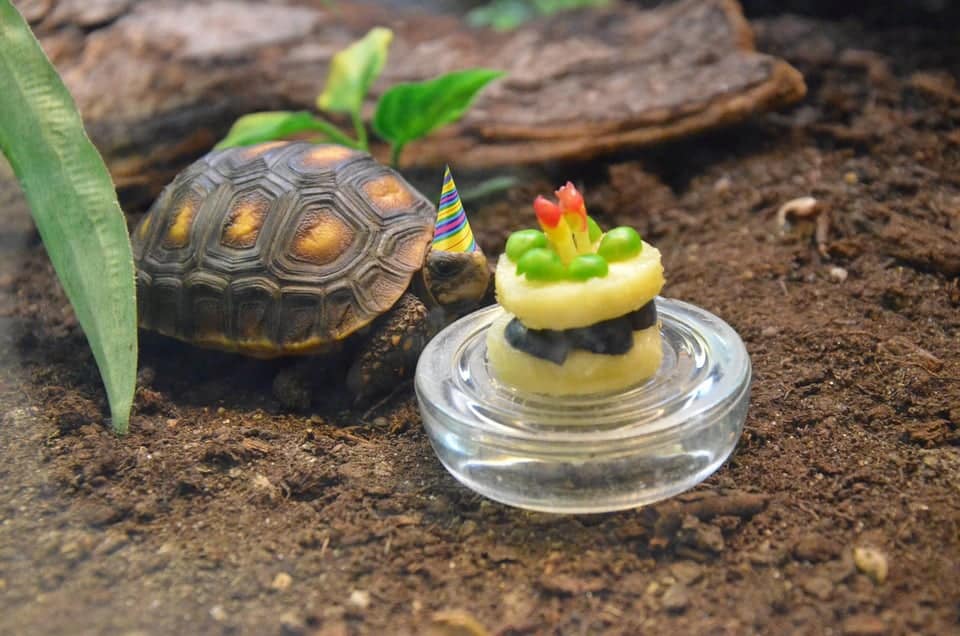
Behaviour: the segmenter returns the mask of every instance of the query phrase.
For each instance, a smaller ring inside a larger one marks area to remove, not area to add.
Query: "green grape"
[[[606,260],[601,256],[597,254],[585,254],[578,256],[572,260],[568,267],[568,277],[577,280],[584,281],[594,277],[604,277],[608,274],[609,268]]]
[[[524,274],[530,281],[555,281],[565,279],[566,272],[560,257],[553,251],[545,248],[535,247],[525,252],[517,263],[517,275]]]
[[[596,242],[603,234],[602,230],[595,220],[589,216],[587,218],[589,239],[592,243]]]
[[[629,259],[639,254],[642,248],[642,241],[640,235],[633,228],[622,226],[610,230],[602,237],[597,253],[609,262],[615,262]]]
[[[531,249],[536,248],[545,248],[549,245],[547,239],[543,232],[533,229],[527,229],[514,232],[510,235],[507,241],[505,251],[510,260],[517,263],[524,254]]]

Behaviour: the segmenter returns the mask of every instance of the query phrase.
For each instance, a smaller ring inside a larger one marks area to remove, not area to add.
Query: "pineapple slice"
[[[633,347],[623,355],[597,354],[581,350],[573,350],[562,365],[530,355],[511,346],[504,337],[504,330],[513,316],[506,314],[491,324],[487,336],[487,356],[495,376],[500,381],[521,390],[551,395],[578,395],[616,391],[628,388],[655,374],[661,362],[662,350],[659,324],[646,329],[633,332]]]
[[[517,275],[516,266],[504,253],[499,259],[495,276],[497,299],[506,310],[520,319],[528,328],[561,330],[589,326],[601,321],[619,317],[640,308],[658,294],[664,283],[660,252],[654,247],[644,242],[640,253],[632,259],[610,263],[608,275],[581,281],[529,281],[525,275]]]

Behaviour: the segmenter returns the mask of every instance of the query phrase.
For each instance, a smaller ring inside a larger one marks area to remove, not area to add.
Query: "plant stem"
[[[366,129],[361,116],[360,112],[354,112],[352,115],[353,124],[355,129],[357,140],[357,145],[362,149],[369,152],[369,147]]]
[[[314,129],[328,137],[334,143],[356,149],[362,149],[366,150],[366,139],[362,139],[362,142],[351,138],[335,126],[326,121],[319,118],[315,118],[314,123]]]
[[[401,144],[391,144],[391,166],[398,169],[400,156],[405,144],[399,143]]]

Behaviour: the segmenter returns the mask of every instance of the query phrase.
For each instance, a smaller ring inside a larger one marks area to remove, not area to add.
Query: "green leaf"
[[[124,433],[127,429],[135,386],[137,359],[137,330],[134,273],[132,254],[123,214],[118,204],[112,181],[100,155],[89,140],[71,96],[24,21],[9,0],[0,0],[0,138],[0,149],[9,160],[21,184],[45,247],[90,344],[105,385],[115,430]]]
[[[319,132],[336,143],[351,147],[357,147],[357,143],[333,125],[305,111],[270,111],[246,115],[237,119],[224,139],[217,144],[216,148],[222,148],[251,145],[263,142],[281,139],[303,132]]]
[[[332,59],[328,76],[324,90],[317,98],[317,105],[320,110],[358,115],[364,100],[370,88],[381,72],[387,60],[388,50],[393,37],[392,31],[382,27],[374,27],[362,38],[336,54]]]
[[[480,68],[454,72],[423,82],[397,84],[386,91],[378,103],[373,123],[374,128],[379,135],[393,145],[395,155],[409,142],[424,137],[439,128],[456,121],[466,112],[479,92],[490,82],[502,76],[504,72]]]

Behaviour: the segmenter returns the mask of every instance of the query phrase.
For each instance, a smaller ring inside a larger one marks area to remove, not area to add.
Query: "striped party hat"
[[[471,252],[478,249],[470,226],[450,171],[449,166],[445,166],[444,176],[433,242],[433,249],[440,251],[459,252]]]

